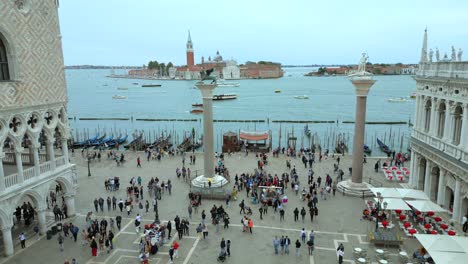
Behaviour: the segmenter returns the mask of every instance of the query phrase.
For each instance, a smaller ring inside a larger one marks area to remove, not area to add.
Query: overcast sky
[[[299,0],[237,0],[233,1],[189,0],[61,0],[59,9],[65,65],[91,64],[96,65],[142,65],[153,59],[166,63],[170,61],[177,65],[185,64],[185,55],[187,31],[190,30],[195,51],[195,60],[198,64],[203,56],[213,56],[218,49],[225,59],[234,59],[240,62],[266,60],[290,64],[349,64],[358,62],[362,51],[367,51],[372,63],[417,63],[419,59],[424,29],[428,27],[428,46],[432,48],[439,47],[442,57],[445,51],[450,56],[451,45],[466,51],[464,57],[468,57],[468,0],[431,1],[405,0],[382,1],[370,0],[337,0],[331,1]]]

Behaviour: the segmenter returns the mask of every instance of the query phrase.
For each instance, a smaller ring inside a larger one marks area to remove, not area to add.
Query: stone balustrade
[[[61,157],[56,157],[55,164],[55,169],[52,165],[51,161],[47,161],[40,164],[39,167],[40,176],[46,175],[52,173],[56,171],[60,171],[63,167],[67,165],[66,160],[64,156],[59,156]],[[18,173],[13,173],[15,174],[8,175],[4,177],[5,183],[5,188],[7,189],[16,185],[20,184],[18,176]],[[36,173],[36,167],[30,167],[30,168],[23,170],[24,181],[32,181],[37,178]]]
[[[447,142],[442,140],[442,139],[432,136],[426,134],[417,130],[413,130],[413,137],[439,150],[444,152],[449,155],[466,163],[468,163],[468,153],[460,146],[456,146]]]
[[[420,65],[419,71],[417,72],[416,76],[433,77],[458,78],[468,79],[468,62],[464,61],[463,62],[455,61],[457,62],[445,61],[440,62],[424,63]]]

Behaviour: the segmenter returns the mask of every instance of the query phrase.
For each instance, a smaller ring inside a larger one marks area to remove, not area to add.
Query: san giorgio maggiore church
[[[186,65],[184,66],[174,68],[169,74],[172,77],[189,80],[200,79],[200,71],[208,69],[214,69],[214,74],[221,79],[241,79],[241,73],[240,68],[235,60],[223,60],[223,59],[218,50],[213,58],[209,57],[206,62],[204,57],[201,58],[201,64],[197,64],[195,65],[193,44],[191,38],[190,31],[188,34],[188,39],[186,45]]]
[[[67,96],[61,38],[58,15],[58,0],[24,1],[1,1],[0,3],[0,173],[0,226],[3,241],[0,245],[7,256],[14,254],[13,244],[28,223],[31,228],[38,225],[40,234],[46,233],[48,222],[53,221],[52,206],[47,206],[46,200],[51,201],[49,194],[58,187],[57,204],[60,208],[65,209],[69,217],[75,215],[75,204],[74,199],[77,186],[74,165],[69,162],[67,142],[70,134],[67,119]],[[22,215],[19,224],[15,214],[19,211]],[[29,215],[35,215],[33,220]]]
[[[414,77],[416,81],[416,100],[415,119],[411,142],[411,168],[413,172],[409,182],[410,186],[424,191],[431,199],[449,211],[454,222],[461,222],[463,216],[468,214],[468,61],[462,61],[462,50],[452,47],[449,55],[445,54],[441,56],[438,49],[434,51],[427,46],[427,29],[424,34],[419,70]]]

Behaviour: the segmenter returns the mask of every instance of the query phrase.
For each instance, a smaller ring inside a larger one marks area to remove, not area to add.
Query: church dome
[[[223,59],[218,50],[216,54],[216,55],[213,60],[216,62],[220,62],[224,60]]]

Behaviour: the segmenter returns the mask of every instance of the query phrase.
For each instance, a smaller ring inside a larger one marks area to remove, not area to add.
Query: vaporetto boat
[[[213,100],[228,100],[237,99],[237,95],[235,94],[221,94],[219,95],[213,95]]]

